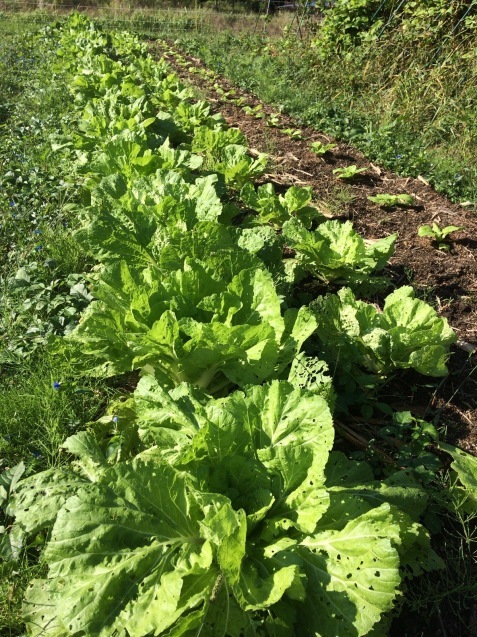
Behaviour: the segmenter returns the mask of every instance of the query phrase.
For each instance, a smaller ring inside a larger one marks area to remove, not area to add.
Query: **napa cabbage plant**
[[[314,331],[317,323],[307,308],[289,309],[282,315],[280,301],[271,274],[262,268],[242,269],[243,263],[235,255],[236,250],[228,250],[228,260],[223,260],[218,273],[205,263],[191,257],[182,258],[180,269],[162,272],[154,267],[134,271],[124,261],[107,266],[92,291],[96,299],[88,306],[80,323],[64,340],[58,342],[58,348],[68,355],[77,368],[88,373],[109,376],[143,368],[160,375],[166,385],[188,381],[213,391],[234,384],[241,386],[252,383],[260,383],[279,374],[288,366],[306,338]],[[244,251],[247,259],[253,257]]]
[[[91,191],[91,204],[80,211],[81,225],[75,236],[86,251],[104,263],[116,262],[120,258],[136,268],[156,264],[163,246],[171,244],[173,233],[178,233],[183,236],[201,222],[217,222],[224,209],[216,190],[217,176],[198,177],[187,182],[180,173],[170,170],[160,170],[153,174],[135,179],[128,184],[125,178],[119,174],[103,177]],[[223,239],[222,248],[230,246],[230,241]],[[183,254],[194,256],[190,251]],[[209,250],[210,242],[205,241]]]
[[[245,205],[259,214],[250,221],[260,224],[269,224],[278,229],[293,216],[298,217],[305,227],[309,228],[313,220],[324,220],[323,216],[319,212],[311,203],[312,195],[311,188],[293,186],[288,189],[284,195],[276,194],[274,185],[270,183],[259,186],[256,190],[252,184],[248,183],[242,189],[240,195],[241,199]]]
[[[64,446],[78,457],[72,465],[27,478],[19,486],[9,509],[24,534],[53,525],[43,556],[49,571],[44,579],[35,580],[27,592],[24,610],[30,635],[59,636],[64,635],[145,637],[149,635],[211,635],[355,637],[368,634],[395,602],[403,577],[441,566],[430,547],[426,531],[414,520],[425,508],[425,495],[406,473],[398,473],[383,482],[374,481],[369,467],[332,452],[333,428],[331,414],[324,397],[279,380],[216,400],[185,384],[167,393],[152,377],[144,377],[136,389],[133,406],[129,405],[119,417],[134,421],[139,436],[150,448],[111,464],[93,433],[83,432],[69,439]]]
[[[403,286],[387,296],[382,311],[374,305],[358,300],[349,288],[343,288],[337,293],[318,298],[310,305],[318,324],[316,333],[321,353],[332,369],[336,370],[335,376],[337,384],[350,388],[357,384],[368,388],[379,383],[397,370],[411,368],[424,375],[440,377],[447,374],[446,362],[449,355],[449,347],[458,339],[445,318],[439,316],[433,308],[422,300],[416,299],[413,287]],[[341,397],[346,398],[346,390]]]
[[[319,225],[316,230],[309,230],[296,218],[292,218],[283,225],[283,232],[287,245],[296,251],[296,260],[317,278],[326,283],[332,282],[353,285],[361,283],[369,279],[369,275],[382,269],[392,255],[394,250],[395,234],[375,241],[365,241],[353,228],[351,222],[342,223],[336,220],[327,221]]]

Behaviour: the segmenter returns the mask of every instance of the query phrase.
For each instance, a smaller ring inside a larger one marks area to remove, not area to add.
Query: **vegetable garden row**
[[[241,132],[231,127],[203,101],[195,101],[163,61],[154,61],[136,38],[124,33],[107,33],[83,16],[76,15],[39,33],[36,45],[55,50],[59,65],[68,70],[74,128],[56,137],[53,150],[73,162],[83,201],[75,206],[79,225],[74,237],[97,264],[89,274],[92,298],[76,328],[50,341],[49,350],[72,365],[78,377],[110,377],[133,373],[134,393],[108,405],[100,419],[63,442],[69,463],[18,480],[22,469],[12,468],[0,476],[0,503],[13,523],[2,529],[2,554],[15,561],[31,537],[48,537],[41,557],[48,570],[43,579],[35,579],[26,593],[24,613],[29,635],[142,636],[347,636],[386,635],[407,581],[442,565],[423,522],[430,496],[428,482],[402,457],[372,464],[340,445],[340,419],[349,412],[380,413],[396,424],[403,416],[376,399],[379,386],[399,370],[411,369],[428,376],[445,376],[449,348],[457,337],[445,321],[407,285],[387,295],[380,306],[368,299],[386,283],[382,271],[393,252],[395,236],[371,242],[356,234],[350,222],[328,221],[313,203],[311,188],[292,187],[284,190],[263,181],[267,156],[252,157]],[[440,454],[450,453],[467,510],[475,508],[476,459],[442,442]],[[324,295],[304,304],[303,282],[319,280]]]

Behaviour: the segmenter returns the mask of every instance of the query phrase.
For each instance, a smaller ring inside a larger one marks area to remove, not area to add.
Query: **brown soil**
[[[379,238],[394,233],[398,234],[395,253],[386,271],[395,285],[413,284],[421,298],[432,304],[448,321],[457,333],[459,340],[449,361],[449,375],[438,383],[426,377],[410,373],[389,388],[389,402],[394,408],[411,410],[414,414],[445,428],[447,441],[477,455],[477,269],[477,214],[464,206],[455,204],[433,190],[425,180],[401,177],[372,164],[357,150],[343,143],[335,142],[337,146],[323,157],[316,156],[310,149],[311,141],[334,142],[329,137],[311,128],[303,128],[286,115],[280,114],[280,128],[300,129],[302,139],[296,139],[267,124],[275,110],[255,97],[232,86],[226,79],[214,77],[212,81],[200,78],[176,63],[174,57],[165,55],[168,61],[182,79],[193,86],[222,113],[229,125],[239,127],[246,137],[252,153],[265,152],[269,154],[271,167],[264,180],[284,185],[312,185],[315,201],[322,212],[332,217],[352,220],[355,229],[367,239]],[[418,227],[434,222],[441,226],[462,226],[464,230],[452,233],[447,250],[441,250],[427,238],[418,237]],[[414,197],[415,205],[410,208],[384,208],[369,201],[366,197],[382,193],[391,194],[407,193]],[[221,91],[235,90],[233,98],[244,97],[244,105],[255,107],[260,103],[265,117],[258,119],[223,97]],[[335,168],[353,165],[366,168],[366,172],[345,183],[332,173]],[[185,56],[189,68],[203,66],[199,60]],[[159,42],[151,46],[163,56],[164,50]]]

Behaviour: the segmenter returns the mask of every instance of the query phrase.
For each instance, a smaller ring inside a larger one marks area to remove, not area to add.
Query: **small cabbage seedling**
[[[357,175],[368,170],[365,168],[359,168],[355,165],[351,165],[343,168],[338,168],[333,170],[333,174],[336,174],[339,179],[352,179]]]
[[[242,109],[247,115],[253,116],[258,119],[263,118],[265,117],[265,113],[262,110],[263,108],[261,104],[256,105],[258,106],[253,107],[247,106],[243,106]]]
[[[271,127],[279,127],[280,123],[280,114],[278,113],[272,113],[267,121],[267,125]]]
[[[375,196],[367,196],[368,200],[381,206],[387,207],[400,206],[414,206],[414,200],[413,196],[406,194],[400,194],[396,195],[390,194],[379,194]]]
[[[302,131],[299,129],[287,128],[289,129],[281,129],[281,132],[287,135],[292,139],[296,140],[300,140],[303,139],[302,135]]]
[[[426,225],[420,226],[418,230],[418,235],[422,237],[428,237],[437,244],[439,249],[444,250],[449,250],[450,248],[447,242],[451,233],[465,229],[461,227],[451,225],[441,228],[435,221],[432,226]]]
[[[311,149],[316,155],[321,156],[325,155],[328,152],[335,148],[336,148],[336,144],[331,143],[329,144],[324,144],[320,141],[316,141],[311,144]]]

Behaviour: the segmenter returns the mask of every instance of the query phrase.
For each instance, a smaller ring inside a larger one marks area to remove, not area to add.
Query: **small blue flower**
[[[36,247],[35,245],[35,250],[38,251],[42,250],[42,245],[37,245]]]
[[[58,390],[59,390],[61,386],[61,382],[58,381],[54,381],[53,384],[53,389]]]
[[[39,458],[41,458],[41,453],[37,450],[32,450],[32,452],[31,452],[34,457],[38,459]]]
[[[36,228],[34,231],[34,234],[38,235],[42,233],[41,232],[40,229]]]
[[[119,420],[118,416],[113,416],[112,419],[113,422],[117,423]]]

